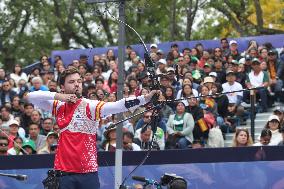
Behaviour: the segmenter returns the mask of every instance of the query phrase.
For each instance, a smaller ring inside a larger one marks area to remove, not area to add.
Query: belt
[[[82,173],[68,172],[57,170],[55,170],[55,173],[56,177],[68,176],[73,175],[81,174]]]

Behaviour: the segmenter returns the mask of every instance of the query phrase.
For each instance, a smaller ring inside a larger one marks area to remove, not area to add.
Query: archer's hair
[[[66,77],[73,74],[78,73],[81,77],[81,75],[78,69],[72,66],[72,67],[69,68],[65,70],[60,74],[58,80],[58,84],[61,85],[59,86],[64,85]]]

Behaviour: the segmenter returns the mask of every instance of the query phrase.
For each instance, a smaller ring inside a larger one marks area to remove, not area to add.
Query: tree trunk
[[[176,38],[177,36],[177,32],[176,17],[176,0],[172,0],[171,10],[172,12],[171,11],[170,31],[172,38],[173,42]]]
[[[193,0],[189,0],[189,2],[187,10],[187,23],[185,35],[185,40],[190,40],[192,32],[192,27],[196,13],[198,9],[198,7],[199,1],[197,0],[195,2],[194,8],[193,5]]]
[[[259,0],[254,0],[254,5],[256,10],[257,26],[258,31],[260,31],[263,27],[263,22],[264,24],[263,19],[263,13]]]

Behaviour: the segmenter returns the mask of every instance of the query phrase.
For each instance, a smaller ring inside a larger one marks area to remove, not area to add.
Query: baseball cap
[[[236,44],[237,44],[237,41],[233,40],[232,39],[229,43],[229,45]]]
[[[268,119],[269,122],[273,120],[278,120],[276,121],[280,122],[279,117],[276,115],[271,115]]]
[[[258,58],[253,58],[252,61],[252,63],[257,62],[259,65],[260,63],[260,62]]]
[[[52,135],[52,136],[56,136],[54,137],[58,138],[58,134],[54,132],[50,131],[52,132],[50,132],[47,134],[47,138]]]
[[[175,69],[172,67],[168,67],[167,69],[167,73],[168,72],[172,71],[175,72]]]
[[[232,60],[231,64],[232,63],[233,64],[237,64],[238,66],[239,62],[236,60]]]
[[[209,76],[213,77],[217,77],[217,73],[215,72],[211,72],[210,71]]]
[[[166,60],[165,59],[161,59],[156,63],[161,63],[165,65],[167,64]]]
[[[239,61],[239,64],[245,64],[245,60],[247,60],[245,58],[241,58]]]
[[[230,75],[231,74],[235,75],[235,74],[232,70],[228,70],[226,73],[226,75]]]
[[[164,53],[160,48],[157,52],[157,54],[164,54]]]
[[[277,54],[278,52],[276,50],[272,49],[268,51],[268,54]]]
[[[157,44],[152,44],[151,43],[150,48],[158,48]]]
[[[276,113],[277,112],[284,113],[284,112],[283,108],[282,108],[278,106],[278,108],[277,106],[273,112]]]
[[[214,81],[212,77],[208,76],[204,78],[204,83],[203,81],[204,85],[206,83],[214,83]]]
[[[8,122],[8,124],[9,126],[14,125],[15,125],[19,126],[19,122],[16,120],[12,120]]]
[[[207,63],[205,63],[204,67],[210,67],[211,68],[212,67],[211,64]]]

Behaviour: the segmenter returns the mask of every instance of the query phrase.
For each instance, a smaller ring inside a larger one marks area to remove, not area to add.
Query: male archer
[[[125,106],[125,101],[130,100],[134,100],[129,98],[120,100],[115,102],[106,102],[88,99],[80,97],[82,93],[82,78],[79,72],[76,68],[71,67],[63,72],[60,76],[59,82],[62,93],[43,91],[32,92],[27,94],[26,99],[30,102],[43,109],[51,112],[56,118],[57,123],[60,129],[60,134],[57,151],[55,157],[54,168],[59,178],[59,189],[100,189],[98,174],[97,152],[96,143],[96,133],[100,119],[111,114],[115,114],[129,110]],[[145,104],[150,101],[152,97],[158,91],[151,91],[148,95],[136,97],[139,99],[134,101],[136,104],[131,109]]]

